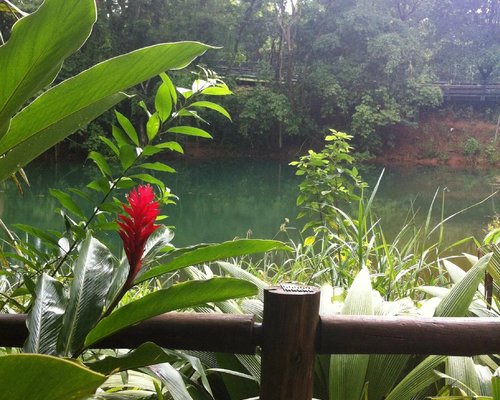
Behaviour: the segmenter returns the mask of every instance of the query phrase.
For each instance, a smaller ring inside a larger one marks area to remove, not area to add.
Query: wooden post
[[[316,288],[289,284],[284,284],[277,287],[268,288],[264,292],[264,313],[262,331],[261,383],[260,400],[311,400],[313,393],[313,379],[316,336],[319,320],[320,291]]]

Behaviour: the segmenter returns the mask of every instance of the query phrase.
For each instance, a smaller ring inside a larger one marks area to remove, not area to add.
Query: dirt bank
[[[444,115],[431,114],[422,119],[417,127],[399,126],[393,128],[384,134],[384,144],[382,152],[372,161],[388,164],[444,165],[455,167],[464,167],[468,166],[481,167],[500,165],[500,138],[495,142],[496,124],[482,120],[457,118],[451,115]]]
[[[387,165],[394,164],[419,165],[446,165],[458,168],[467,167],[482,168],[495,165],[500,167],[500,139],[495,143],[496,124],[477,118],[458,118],[451,115],[444,115],[433,113],[423,117],[418,125],[413,127],[400,125],[389,128],[382,135],[384,145],[380,153],[370,161]],[[289,161],[297,159],[311,148],[319,152],[325,143],[321,137],[307,138],[293,144],[289,143],[280,151],[276,149],[254,149],[250,148],[242,149],[234,149],[223,146],[212,141],[190,141],[185,147],[184,160],[197,160],[221,158],[241,157],[275,159]]]

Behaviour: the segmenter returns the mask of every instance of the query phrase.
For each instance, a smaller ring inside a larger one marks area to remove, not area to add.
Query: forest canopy
[[[496,0],[151,0],[97,0],[99,19],[87,44],[64,65],[60,79],[70,76],[104,59],[139,47],[167,41],[194,40],[221,47],[218,51],[211,51],[198,60],[199,64],[222,75],[235,90],[235,95],[224,101],[234,118],[233,125],[221,120],[216,126],[218,140],[230,145],[269,146],[281,149],[285,140],[292,141],[332,127],[345,130],[352,134],[360,149],[376,149],[380,142],[378,133],[386,127],[396,124],[415,124],[421,110],[438,106],[442,103],[441,90],[433,83],[440,82],[494,83],[500,81],[500,2]],[[8,29],[13,20],[11,15],[0,13],[0,27],[3,38],[8,39]],[[33,11],[41,0],[19,0],[14,3],[23,10]],[[154,82],[138,89],[142,98],[149,98],[155,92]]]

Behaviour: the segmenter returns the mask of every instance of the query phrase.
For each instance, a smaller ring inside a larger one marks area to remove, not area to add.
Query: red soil
[[[447,165],[454,167],[474,166],[482,167],[500,164],[500,139],[494,144],[496,125],[483,120],[465,119],[460,119],[449,116],[443,116],[432,114],[421,120],[418,127],[399,126],[391,128],[384,136],[386,143],[381,154],[373,160],[376,162],[396,164]],[[479,143],[478,153],[473,155],[466,155],[464,152],[466,141],[471,138],[476,139]]]

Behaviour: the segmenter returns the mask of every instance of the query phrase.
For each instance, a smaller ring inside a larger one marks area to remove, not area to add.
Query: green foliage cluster
[[[474,157],[479,155],[481,150],[481,146],[479,142],[476,138],[472,137],[469,137],[466,141],[463,146],[463,154],[468,157]]]
[[[290,0],[281,1],[179,0],[147,0],[127,1],[103,0],[98,2],[99,18],[87,43],[64,63],[60,77],[67,78],[108,57],[162,41],[194,39],[222,47],[220,51],[199,56],[197,62],[221,73],[225,79],[231,78],[245,88],[235,91],[234,99],[224,101],[231,114],[239,116],[231,126],[221,119],[216,121],[217,129],[225,133],[220,140],[235,145],[276,149],[315,134],[333,126],[352,134],[358,149],[375,151],[380,148],[380,134],[393,124],[417,123],[421,108],[437,107],[442,101],[441,91],[432,82],[495,82],[500,76],[498,41],[499,33],[497,2],[486,0],[456,2],[435,0],[421,1],[328,1]],[[154,98],[154,83],[146,82],[135,88],[141,98],[150,99]],[[38,0],[18,0],[18,5],[30,10],[39,4]],[[135,120],[133,108],[122,113]],[[106,124],[102,122],[94,131],[102,131]],[[89,139],[84,133],[79,140]]]
[[[0,309],[9,312],[27,312],[28,337],[21,354],[0,355],[0,375],[10,381],[0,398],[79,399],[93,395],[112,372],[131,369],[130,359],[114,361],[102,359],[95,366],[86,358],[86,365],[74,361],[91,345],[122,329],[161,313],[255,294],[256,290],[252,283],[230,278],[192,280],[175,284],[177,271],[200,263],[280,248],[288,249],[283,243],[274,241],[244,240],[179,249],[170,244],[173,233],[165,226],[157,226],[146,234],[143,225],[147,219],[153,225],[157,212],[148,209],[148,204],[132,204],[132,193],[127,207],[116,197],[118,190],[128,190],[139,182],[150,183],[160,190],[159,200],[167,203],[171,201],[170,191],[150,171],[175,172],[169,165],[148,158],[166,151],[184,152],[179,142],[164,140],[164,136],[173,134],[209,138],[210,134],[201,128],[186,124],[190,119],[205,123],[198,110],[210,109],[230,119],[228,112],[216,103],[207,100],[207,96],[223,96],[231,93],[226,85],[206,71],[205,79],[195,79],[190,88],[176,88],[166,73],[160,73],[161,81],[154,98],[154,111],[140,103],[147,117],[144,129],[138,130],[123,114],[116,112],[117,126],[113,126],[111,138],[99,137],[112,155],[108,157],[94,150],[88,155],[103,176],[90,182],[85,189],[52,190],[51,194],[59,201],[66,228],[64,232],[44,231],[31,226],[18,226],[25,234],[36,237],[42,245],[35,247],[0,222],[6,237],[1,247],[2,272]],[[0,133],[2,180],[17,173],[26,178],[20,167],[126,96],[118,91],[147,77],[159,68],[183,68],[196,55],[205,52],[206,46],[196,43],[169,44],[142,50],[98,65],[44,92],[24,109],[16,113],[25,101],[55,78],[62,61],[84,41],[95,20],[95,4],[93,0],[75,2],[48,0],[36,12],[21,19],[14,27],[9,41],[0,48],[0,63],[10,78],[0,97]],[[121,228],[127,231],[122,240],[147,240],[144,246],[134,243],[126,249],[127,257],[117,256],[93,235],[117,228],[117,213],[125,211],[131,219],[121,218]],[[176,361],[182,357],[166,353],[156,346],[146,346],[136,351],[135,367]],[[169,376],[155,381],[156,394],[161,397],[183,378],[169,363],[151,370],[159,377]],[[54,23],[59,13],[72,15],[67,25]],[[136,301],[133,294],[139,284],[144,294]],[[91,206],[93,214],[86,216],[81,202]],[[199,371],[199,361],[192,357],[189,361]],[[206,393],[212,393],[203,371]],[[53,51],[44,51],[49,44],[54,45]],[[142,202],[139,190],[134,201]],[[168,274],[161,284],[158,278]],[[131,250],[136,254],[132,265]],[[160,202],[154,199],[156,211]],[[115,310],[122,300],[125,304]],[[56,34],[58,41],[49,36]],[[116,69],[111,74],[110,65]]]
[[[359,176],[357,168],[353,166],[354,158],[350,153],[351,147],[348,143],[352,136],[331,129],[330,134],[325,137],[326,144],[323,150],[318,153],[310,149],[308,154],[301,157],[299,161],[289,163],[297,168],[296,175],[304,177],[299,186],[300,194],[297,199],[297,205],[304,207],[297,218],[307,217],[307,222],[303,230],[325,226],[332,228],[337,226],[338,209],[358,200],[361,190],[367,186]]]
[[[258,271],[219,261],[220,278],[208,267],[212,262],[259,252],[291,249],[279,241],[246,240],[175,249],[172,232],[164,225],[148,238],[140,263],[142,270],[128,288],[125,284],[131,267],[127,258],[114,253],[105,242],[106,232],[116,230],[116,214],[122,211],[121,193],[142,182],[155,186],[164,204],[173,201],[170,191],[154,172],[174,172],[170,166],[152,157],[167,151],[182,153],[181,143],[167,139],[171,134],[209,139],[200,110],[210,110],[229,120],[229,112],[209,97],[231,94],[226,84],[206,69],[189,87],[177,88],[163,69],[183,67],[208,48],[200,43],[174,43],[150,47],[98,64],[30,99],[54,80],[62,62],[84,42],[95,20],[95,1],[46,0],[39,10],[18,21],[8,42],[0,47],[0,64],[9,77],[0,96],[0,181],[16,173],[25,176],[19,168],[127,96],[118,92],[160,72],[160,83],[146,102],[138,102],[145,124],[137,124],[118,111],[111,135],[98,137],[109,154],[93,151],[88,154],[101,174],[84,189],[52,190],[51,194],[60,202],[65,232],[43,231],[27,225],[18,227],[44,244],[35,247],[0,222],[6,238],[2,243],[1,309],[10,312],[28,312],[29,335],[22,354],[9,349],[0,353],[0,375],[8,381],[0,399],[136,398],[215,399],[215,381],[228,399],[254,398],[258,393],[260,358],[255,356],[190,354],[165,350],[149,342],[126,354],[86,351],[98,341],[126,327],[156,315],[176,309],[255,314],[258,321],[262,318],[262,289],[274,281],[295,280],[323,286],[322,312],[326,314],[434,316],[438,317],[479,316],[498,317],[500,304],[498,286],[500,281],[498,231],[492,231],[485,240],[490,253],[481,258],[465,255],[472,265],[466,272],[441,253],[444,220],[430,228],[431,206],[425,225],[417,228],[410,218],[392,244],[387,242],[371,209],[378,183],[368,201],[363,197],[365,185],[353,164],[349,135],[331,129],[322,152],[311,151],[294,164],[304,178],[298,203],[303,206],[313,232],[280,267],[266,266]],[[283,84],[283,91],[258,88],[246,114],[247,123],[261,117],[266,124],[297,133],[296,111],[303,106],[292,83],[300,35],[307,31],[314,37],[318,26],[301,22],[301,12],[316,12],[323,16],[340,11],[345,19],[330,21],[333,35],[323,32],[321,45],[334,47],[332,58],[344,62],[335,77],[364,83],[368,89],[338,103],[340,109],[359,109],[358,127],[369,138],[377,128],[409,117],[414,109],[390,90],[395,75],[415,74],[404,61],[417,44],[385,28],[387,3],[346,2],[314,4],[298,1],[277,2],[274,8],[260,8],[269,3],[249,1],[244,27],[236,37],[235,60],[245,59],[242,42],[245,29],[267,43],[253,47],[253,52],[278,56],[277,81]],[[500,390],[498,356],[464,357],[378,355],[336,355],[317,358],[315,397],[332,400],[411,400],[429,398],[478,398],[498,400]],[[154,0],[132,2],[103,0],[98,5],[106,9],[105,22],[114,23],[114,34],[104,37],[126,43],[124,21],[135,21],[143,35],[152,35],[152,21],[166,17],[172,9],[154,16],[146,6],[160,5]],[[214,25],[225,28],[213,10],[230,10],[236,3],[216,2],[209,16],[203,3],[197,10],[200,35]],[[399,29],[414,15],[420,2],[398,3]],[[478,289],[487,270],[494,280],[491,305]],[[340,56],[343,39],[358,44],[352,58]],[[330,77],[329,94],[346,95],[345,87]],[[366,79],[368,71],[386,75],[384,86]],[[262,101],[270,101],[273,118],[266,119]],[[266,29],[253,29],[250,22],[255,14]],[[11,9],[5,0],[0,1],[0,14]],[[277,18],[280,28],[277,39],[271,16]],[[371,50],[372,59],[364,60],[363,45]],[[92,205],[91,215],[86,215],[83,204]],[[374,41],[366,39],[375,31],[379,33]],[[175,4],[201,5],[194,0]],[[256,294],[251,300],[233,300]],[[348,206],[356,206],[353,218]]]

